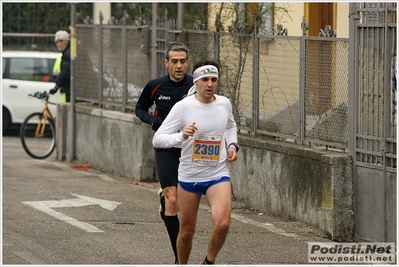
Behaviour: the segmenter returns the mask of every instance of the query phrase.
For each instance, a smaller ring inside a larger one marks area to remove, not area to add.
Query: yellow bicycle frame
[[[48,119],[49,118],[53,121],[54,121],[51,113],[47,105],[50,104],[56,104],[48,100],[44,100],[46,101],[46,104],[43,111],[44,116],[39,121],[36,130],[35,135],[38,136],[44,136],[45,126],[46,128],[46,122]]]

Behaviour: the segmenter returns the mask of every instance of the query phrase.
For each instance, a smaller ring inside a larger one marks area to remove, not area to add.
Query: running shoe
[[[165,212],[165,199],[164,195],[163,190],[161,187],[158,191],[158,197],[160,202],[159,213],[162,219],[163,220],[164,220]]]
[[[206,258],[200,262],[200,265],[207,265],[216,264],[213,262],[209,262],[209,260],[207,264],[206,262],[207,262]]]
[[[215,263],[206,263],[206,260],[205,259],[203,260],[198,264],[201,265],[210,265]]]

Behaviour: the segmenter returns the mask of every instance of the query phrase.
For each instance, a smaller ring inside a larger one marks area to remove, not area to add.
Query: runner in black
[[[174,104],[187,96],[188,91],[193,84],[193,79],[191,75],[186,74],[189,64],[189,51],[186,44],[176,42],[169,45],[165,53],[164,65],[170,70],[168,75],[151,80],[147,84],[144,88],[135,108],[136,116],[142,121],[151,125],[154,132],[158,129]],[[177,194],[178,168],[181,149],[180,146],[166,149],[155,149],[156,169],[161,188],[158,192],[158,196],[160,200],[160,214],[165,224],[171,243],[175,257],[175,263],[178,263],[176,243],[180,225],[179,224],[178,213]],[[154,114],[150,114],[149,110],[155,102],[155,109]]]

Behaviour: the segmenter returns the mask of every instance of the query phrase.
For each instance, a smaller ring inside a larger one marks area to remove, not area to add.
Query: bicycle
[[[56,103],[49,101],[49,95],[46,91],[42,92],[37,92],[33,94],[28,95],[39,99],[44,100],[45,104],[44,108],[42,112],[33,113],[26,118],[21,126],[20,131],[20,136],[22,145],[27,154],[33,158],[38,159],[44,159],[51,155],[55,148],[56,144],[55,120],[50,111],[48,104],[56,105]]]

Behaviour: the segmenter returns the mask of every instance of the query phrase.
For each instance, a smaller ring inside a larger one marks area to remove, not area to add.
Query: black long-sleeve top
[[[149,110],[155,102],[156,107],[153,116],[159,118],[163,121],[164,120],[175,103],[181,100],[187,96],[188,90],[192,87],[193,83],[193,77],[186,74],[184,78],[179,82],[177,83],[170,79],[169,74],[168,75],[157,78],[149,81],[144,88],[135,108],[135,113],[138,118],[145,123],[150,123],[151,114],[149,114]]]
[[[71,77],[70,70],[70,66],[71,62],[70,57],[70,45],[69,42],[67,46],[65,49],[62,53],[63,54],[61,64],[61,71],[57,78],[56,78],[55,82],[58,87],[62,87],[65,91],[70,91],[70,75]]]

